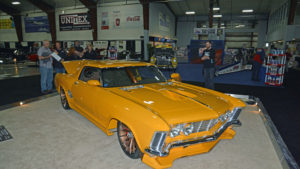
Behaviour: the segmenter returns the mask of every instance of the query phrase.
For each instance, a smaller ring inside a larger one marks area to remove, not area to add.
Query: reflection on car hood
[[[141,85],[134,87],[112,88],[109,89],[110,91],[119,96],[132,101],[150,110],[156,114],[170,124],[176,124],[181,123],[198,121],[211,119],[215,118],[229,110],[233,107],[232,103],[228,100],[228,96],[202,88],[198,87],[194,87],[183,83],[172,83],[161,83]]]

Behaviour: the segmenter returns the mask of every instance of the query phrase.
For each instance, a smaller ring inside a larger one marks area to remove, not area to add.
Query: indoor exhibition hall
[[[185,169],[300,169],[300,0],[47,0],[0,0],[0,169],[160,169],[164,168]]]

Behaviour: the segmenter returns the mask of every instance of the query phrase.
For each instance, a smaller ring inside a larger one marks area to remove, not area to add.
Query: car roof
[[[137,66],[149,66],[154,65],[149,63],[144,62],[134,61],[118,60],[86,60],[86,64],[85,62],[84,66],[88,66],[101,68],[105,68],[120,67]]]

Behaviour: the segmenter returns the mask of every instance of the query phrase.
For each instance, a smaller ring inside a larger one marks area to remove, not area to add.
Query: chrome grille
[[[191,123],[193,127],[192,133],[195,133],[204,131],[208,131],[213,127],[219,122],[223,123],[222,124],[222,126],[231,121],[236,120],[239,115],[242,109],[236,108],[232,111],[227,110],[224,114],[220,115],[217,119],[205,120],[206,121],[193,122]]]
[[[192,134],[193,133],[201,132],[203,131],[207,131],[211,129],[216,123],[217,125],[218,119],[211,119],[213,120],[208,120],[204,121],[196,122],[193,123],[194,127]]]

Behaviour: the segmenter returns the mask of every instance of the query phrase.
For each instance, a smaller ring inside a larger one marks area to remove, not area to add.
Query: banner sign
[[[220,28],[194,28],[194,34],[201,35],[216,34],[218,36],[223,36],[225,32],[224,29]]]
[[[13,18],[9,19],[0,19],[0,29],[14,29],[15,27],[14,23],[12,19]]]
[[[159,30],[168,32],[169,30],[170,32],[170,20],[169,16],[161,12],[159,14]]]
[[[91,29],[91,25],[89,20],[88,19],[88,14],[86,13],[79,13],[75,14],[67,14],[59,15],[59,21],[60,31],[70,31],[85,30],[89,30]]]
[[[49,32],[49,26],[48,17],[46,16],[40,16],[36,17],[26,17],[24,18],[25,30],[26,33],[39,32]]]

